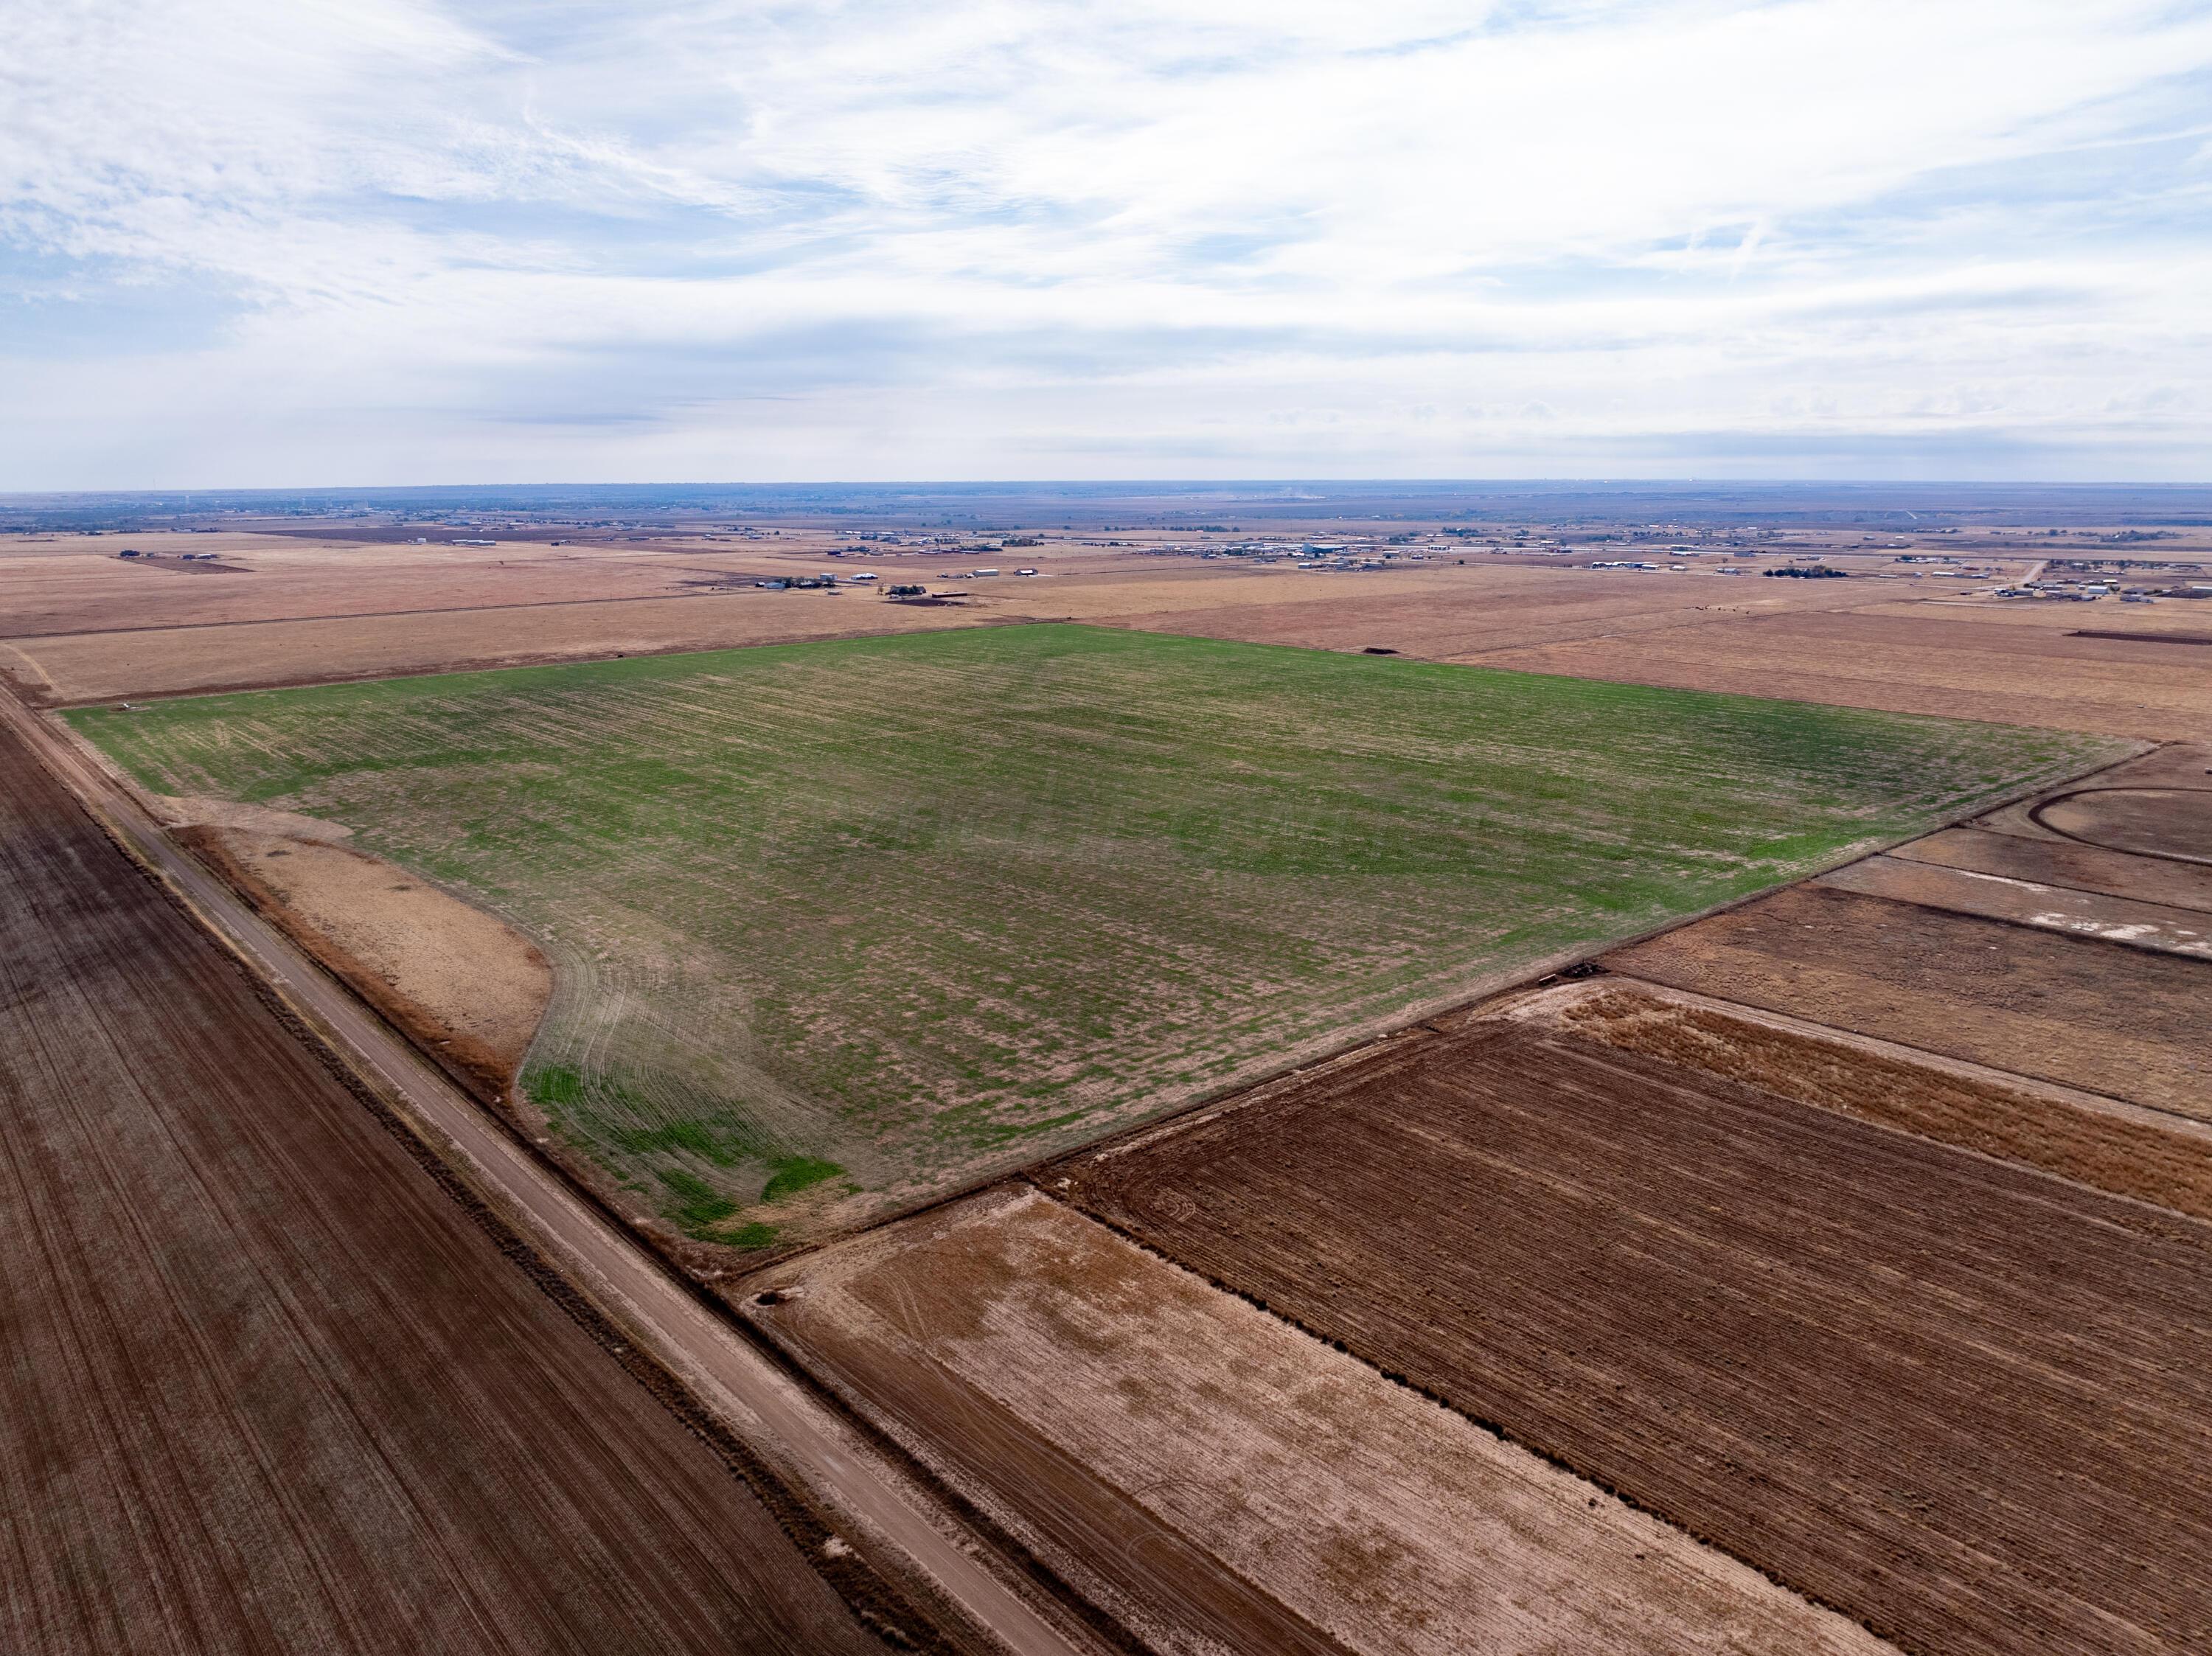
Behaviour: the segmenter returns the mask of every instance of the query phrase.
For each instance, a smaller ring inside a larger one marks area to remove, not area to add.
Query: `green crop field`
[[[2082,735],[1070,626],[981,629],[197,698],[69,717],[153,790],[265,804],[352,824],[362,844],[492,905],[544,941],[560,983],[524,1079],[559,1131],[690,1234],[752,1246],[808,1235],[1093,1136],[1552,957],[1784,880],[2015,786],[2128,750]]]

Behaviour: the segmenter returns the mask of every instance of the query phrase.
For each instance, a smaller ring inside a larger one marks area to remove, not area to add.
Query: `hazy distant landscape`
[[[0,27],[0,1653],[225,1656],[2185,1656],[2212,1611],[2212,332],[2211,1],[1392,1],[1361,7],[851,3],[16,1]]]

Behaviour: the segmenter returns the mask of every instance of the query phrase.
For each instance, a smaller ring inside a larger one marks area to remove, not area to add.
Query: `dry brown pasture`
[[[918,608],[854,594],[740,591],[686,597],[572,604],[536,608],[455,610],[416,616],[357,617],[99,634],[0,643],[0,670],[9,670],[40,701],[66,703],[442,671],[801,641],[974,624],[980,616],[960,608]]]
[[[64,702],[725,646],[1006,621],[1068,619],[1200,636],[1354,651],[1370,648],[1469,664],[2166,739],[2200,734],[2212,719],[2212,682],[2198,647],[2158,639],[2203,625],[2194,604],[1996,604],[1971,597],[1972,582],[1887,569],[1886,558],[1842,557],[1859,574],[1831,583],[1717,576],[1717,557],[1679,573],[1615,572],[1474,551],[1383,571],[1313,573],[1188,555],[1158,540],[1109,548],[1066,539],[1015,553],[898,553],[848,543],[833,565],[828,533],[799,531],[779,541],[664,536],[647,540],[416,546],[277,535],[106,537],[0,551],[10,577],[0,602],[0,668],[40,700]],[[866,568],[959,596],[951,607],[903,608],[868,594],[714,590],[757,575]],[[112,552],[131,538],[153,551],[213,550],[250,573],[227,579],[180,580],[173,556],[125,563]],[[1039,579],[955,579],[984,561],[1006,569],[1018,559],[1043,570]],[[2083,627],[2126,636],[2075,638]]]
[[[104,836],[9,731],[0,734],[0,1316],[9,1357],[0,1374],[0,1647],[10,1651],[477,1653],[865,1652],[881,1650],[752,1492],[530,1277],[276,1017],[230,956]]]
[[[1799,886],[1602,957],[1607,967],[1624,974],[2203,1119],[2212,1119],[2212,1052],[2204,1042],[2203,1010],[2212,980],[2208,964],[1814,885]]]
[[[66,540],[37,555],[0,543],[0,564],[8,573],[0,591],[0,638],[263,621],[674,595],[692,589],[685,582],[752,574],[766,567],[768,555],[752,549],[691,555],[622,546],[560,547],[519,543],[485,547],[359,543],[279,535],[160,535]],[[179,576],[210,566],[178,561],[183,552],[216,553],[216,564],[244,572],[235,579],[184,580]],[[129,561],[115,555],[125,545],[153,555]]]
[[[503,919],[380,858],[325,840],[234,828],[197,826],[177,829],[177,836],[302,947],[482,1098],[504,1101],[553,993],[553,968],[541,949]]]
[[[2189,1650],[2212,1618],[2212,1228],[2069,1182],[1572,1035],[1492,1022],[1403,1038],[1202,1117],[1058,1165],[1072,1201],[1139,1240],[1690,1530],[1911,1649],[2007,1656],[2022,1647],[2088,1656]]]
[[[1489,665],[1588,677],[2172,740],[2199,739],[2212,723],[2212,676],[2202,646],[2158,640],[2160,631],[2204,625],[2193,606],[2176,602],[2094,623],[2140,634],[2140,639],[2079,638],[2065,622],[2087,627],[2092,605],[2046,604],[2002,606],[1925,601],[1731,617],[1626,635],[1496,647],[1460,658]]]
[[[1159,1651],[1330,1649],[1436,1656],[1466,1651],[1843,1653],[1887,1649],[1863,1630],[1589,1484],[1379,1376],[1371,1368],[1160,1259],[1030,1187],[1015,1185],[951,1205],[763,1274],[779,1302],[751,1308],[757,1323]]]

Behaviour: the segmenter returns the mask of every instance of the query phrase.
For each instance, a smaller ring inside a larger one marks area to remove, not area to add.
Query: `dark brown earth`
[[[1,1647],[12,1652],[481,1652],[865,1651],[879,1648],[746,1486],[501,1250],[501,1245],[279,1022],[225,954],[110,843],[6,731],[0,731],[0,1277]]]
[[[2203,1131],[2148,1113],[2091,1107],[2021,1085],[2008,1085],[1892,1056],[1865,1046],[1790,1031],[1713,1009],[1682,1004],[1624,980],[1601,978],[1602,990],[1560,1010],[1551,1021],[1607,1045],[1753,1085],[1790,1098],[2014,1162],[2212,1222],[2212,1148]]]
[[[2112,1656],[2198,1648],[2212,1606],[2212,1228],[1862,1121],[1566,1036],[1483,1024],[1394,1042],[1192,1125],[1061,1164],[1071,1200],[1142,1240],[1717,1544],[1915,1651]]]
[[[2205,1009],[2212,1001],[2212,963],[2156,954],[1807,884],[1604,956],[1606,964],[1626,974],[2180,1113],[2212,1120],[2212,1046],[2205,1039]]]

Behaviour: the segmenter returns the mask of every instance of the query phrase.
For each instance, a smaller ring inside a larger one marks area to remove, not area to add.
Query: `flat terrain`
[[[692,535],[551,545],[542,538],[477,546],[374,544],[268,534],[161,535],[0,545],[0,669],[43,700],[68,702],[969,626],[985,620],[1073,620],[1194,636],[1410,656],[1615,680],[2159,738],[2200,735],[2212,714],[2203,646],[2172,641],[2203,634],[2212,604],[2011,603],[1972,597],[1978,584],[1859,551],[1841,556],[1857,573],[1839,581],[1778,580],[1714,572],[1771,565],[1774,551],[1723,550],[1650,573],[1573,567],[1516,546],[1488,550],[1452,543],[1383,569],[1321,572],[1203,555],[1188,541],[1053,539],[1034,548],[994,553],[894,551],[800,529],[769,539]],[[865,569],[958,596],[949,606],[905,608],[858,588],[837,595],[754,590],[755,577]],[[214,550],[234,577],[183,579],[179,549]],[[1037,579],[963,579],[977,564],[1040,568]],[[1978,555],[2015,574],[2034,564],[2014,549]],[[157,555],[125,562],[114,549],[130,543]]]
[[[1163,1651],[1343,1649],[1446,1656],[1470,1651],[1763,1652],[1788,1656],[1887,1649],[1862,1629],[1377,1374],[1371,1369],[1024,1186],[1012,1186],[880,1230],[768,1273],[782,1301],[751,1312],[757,1322]]]
[[[2033,1172],[1571,1036],[1495,1024],[1403,1039],[1205,1117],[1060,1165],[1071,1199],[1151,1245],[1587,1475],[1913,1649],[2008,1655],[2022,1647],[2088,1656],[2192,1649],[2212,1613],[2212,1228]]]
[[[501,1099],[515,1079],[551,996],[554,974],[544,952],[507,923],[384,860],[338,844],[296,836],[217,827],[183,830],[181,837],[308,951],[483,1097]]]
[[[2212,961],[2212,920],[2197,911],[1910,858],[1877,855],[1819,877],[1822,886],[1892,899],[1954,913],[1975,916]]]
[[[2071,636],[2100,606],[2069,604],[2015,606],[1885,602],[1855,610],[1708,619],[1701,624],[1485,652],[1474,658],[1498,666],[1631,682],[1781,696],[1836,705],[1921,712],[2165,739],[2199,738],[2212,721],[2212,682],[2201,646],[2160,641],[2160,632],[2189,626],[2200,606],[2180,602],[2129,610],[2125,622],[2100,622],[2137,635],[2124,639]]]
[[[2053,840],[2034,840],[1964,826],[1924,838],[1893,852],[1899,858],[2212,913],[2212,869],[2115,852],[2106,848]]]
[[[856,1652],[878,1649],[746,1488],[529,1279],[266,1010],[228,956],[106,840],[8,732],[0,737],[0,1323],[8,1331],[0,1427],[1,1645],[11,1651],[278,1652]]]
[[[2212,1119],[2212,1057],[2203,1036],[2207,964],[1820,886],[1798,887],[1605,957],[1608,967],[1634,975],[2204,1119]]]
[[[157,793],[226,798],[352,825],[363,846],[471,894],[529,928],[555,959],[559,983],[528,1083],[562,1135],[695,1239],[756,1246],[807,1235],[1054,1149],[1585,947],[1802,873],[2035,777],[2075,771],[2114,746],[2080,737],[1089,628],[1034,626],[196,699],[70,718]]]
[[[2190,788],[2101,787],[2068,793],[2039,810],[2036,819],[2045,828],[2082,843],[2125,852],[2179,860],[2197,868],[2212,867],[2212,788],[2201,783]]]
[[[1978,1074],[1873,1043],[1609,975],[1540,992],[1507,1013],[1693,1071],[1747,1083],[1779,1095],[2052,1173],[2094,1186],[2212,1221],[2212,1131],[2153,1112],[2127,1109],[2013,1077]]]

